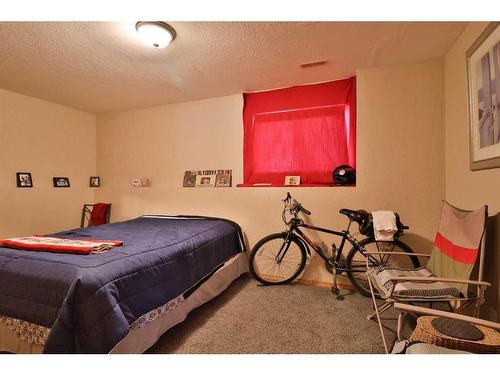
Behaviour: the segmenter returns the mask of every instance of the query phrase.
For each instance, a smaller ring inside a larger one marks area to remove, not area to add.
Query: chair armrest
[[[389,252],[367,251],[363,254],[366,255],[365,260],[365,264],[367,271],[367,273],[371,265],[369,264],[370,254],[371,256],[378,255],[383,255],[387,254],[396,255],[415,256],[428,257],[432,256],[430,254],[416,253],[396,252]]]
[[[397,252],[385,252],[371,251],[367,251],[363,253],[366,254],[370,255],[385,254],[402,255],[411,256],[415,256],[430,257],[431,255],[432,254],[416,253]]]
[[[400,277],[390,278],[390,280],[397,283],[407,281],[413,281],[418,282],[420,281],[425,282],[429,282],[440,281],[448,283],[458,283],[472,285],[480,286],[491,287],[490,283],[484,281],[480,281],[461,279],[442,278],[436,277],[426,277],[410,276],[405,277]]]
[[[493,322],[468,316],[450,312],[428,308],[396,302],[394,304],[394,308],[399,310],[416,313],[417,314],[437,316],[448,318],[455,319],[467,322],[478,325],[489,327],[495,329],[500,329],[500,323]]]

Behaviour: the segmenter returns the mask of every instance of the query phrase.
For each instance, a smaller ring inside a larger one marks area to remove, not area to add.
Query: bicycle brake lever
[[[288,203],[291,201],[291,195],[288,191],[287,193],[287,196],[282,201],[287,204]]]

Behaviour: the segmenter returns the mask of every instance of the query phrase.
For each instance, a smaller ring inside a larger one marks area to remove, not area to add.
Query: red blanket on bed
[[[73,239],[39,236],[26,236],[24,237],[12,238],[0,240],[0,246],[22,250],[39,251],[45,251],[63,253],[81,254],[86,255],[92,253],[99,253],[104,252],[116,246],[121,246],[124,242],[117,240]]]

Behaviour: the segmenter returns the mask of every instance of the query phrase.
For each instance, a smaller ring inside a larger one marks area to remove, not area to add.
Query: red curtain
[[[345,164],[356,167],[356,149],[355,145],[356,135],[356,84],[355,77],[347,79],[318,84],[294,87],[258,93],[244,94],[244,184],[269,183],[282,186],[286,175],[301,175],[301,184],[319,185],[332,184],[332,172],[338,165]]]

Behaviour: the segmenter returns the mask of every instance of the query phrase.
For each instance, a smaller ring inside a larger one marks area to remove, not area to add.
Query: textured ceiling
[[[117,22],[0,22],[0,88],[6,89],[95,113],[101,113],[245,92],[269,89],[330,80],[353,75],[357,69],[428,58],[442,57],[465,27],[464,22],[171,22],[178,36],[168,48],[156,50],[143,45],[128,25]],[[306,69],[299,68],[299,64],[328,59],[327,64]]]

